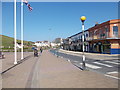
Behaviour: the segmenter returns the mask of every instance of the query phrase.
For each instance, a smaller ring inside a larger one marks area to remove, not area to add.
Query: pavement
[[[5,59],[0,59],[0,72],[1,73],[10,69],[10,68],[13,69],[11,68],[17,65],[14,65],[14,52],[4,52],[5,56]],[[26,58],[32,55],[32,53],[30,52],[24,52],[24,58]],[[20,52],[17,52],[17,60],[18,62],[21,61],[21,56],[20,58],[21,54]],[[2,79],[3,81],[2,76],[0,73],[0,89],[1,90],[2,86]]]
[[[1,62],[2,60],[2,66],[1,64],[2,68],[2,71],[4,71],[8,69],[9,68],[14,65],[14,52],[4,52],[5,56],[5,59],[0,59]],[[34,54],[31,52],[24,52],[23,55],[24,53],[24,58],[25,58],[29,56]],[[17,52],[17,61],[20,61],[21,59],[21,53],[19,52]]]
[[[2,83],[3,88],[118,88],[118,80],[112,79],[101,74],[100,74],[93,72],[86,70],[88,71],[82,71],[71,63],[61,58],[57,57],[48,51],[46,50],[38,57],[32,57],[22,63],[18,65],[12,69],[11,69],[3,74],[2,75],[3,85]]]

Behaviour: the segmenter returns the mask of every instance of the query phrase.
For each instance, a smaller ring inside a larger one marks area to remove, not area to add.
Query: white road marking
[[[120,79],[120,78],[113,76],[105,74],[105,76],[110,77],[116,79]]]
[[[99,65],[102,65],[108,67],[114,67],[112,66],[105,64],[98,62],[92,62]]]
[[[117,64],[118,65],[120,63],[109,61],[104,61],[108,63]]]
[[[120,64],[120,60],[115,60],[113,61],[118,63],[119,62]]]
[[[101,68],[101,67],[89,64],[86,63],[85,65],[90,68],[94,69],[98,69]],[[81,63],[80,63],[81,65],[83,64]]]
[[[68,61],[69,62],[70,62],[69,58]]]
[[[111,74],[118,73],[118,71],[115,71],[111,72],[107,72],[107,74]]]
[[[77,62],[79,61],[75,61],[73,62]]]

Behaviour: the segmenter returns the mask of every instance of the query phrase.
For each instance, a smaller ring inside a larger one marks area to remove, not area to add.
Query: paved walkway
[[[14,65],[14,52],[4,52],[5,56],[5,59],[0,59],[1,62],[2,60],[2,71],[3,71]],[[33,54],[32,52],[24,52],[24,58],[25,58]],[[17,61],[20,61],[21,59],[21,52],[17,52]]]
[[[32,76],[33,72],[35,66],[37,61],[38,61],[38,58],[34,57],[32,57],[30,58],[18,65],[8,71],[3,74],[2,73],[2,77],[3,81],[2,79],[3,83],[2,81],[2,87],[5,88],[27,88],[25,87],[29,86],[29,84],[31,81],[32,80],[28,78],[33,78],[29,76]]]
[[[95,73],[90,71],[82,71],[76,67],[74,66],[69,62],[64,60],[65,59],[58,58],[50,53],[51,52],[45,51],[44,51],[41,56],[37,57],[33,57],[28,60],[25,61],[21,64],[15,67],[4,74],[3,75],[3,87],[6,88],[117,88],[118,86],[118,81],[104,76],[100,74]]]

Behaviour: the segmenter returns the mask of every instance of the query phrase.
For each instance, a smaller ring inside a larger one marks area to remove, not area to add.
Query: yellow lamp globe
[[[85,15],[84,17],[83,15],[80,19],[82,20],[80,21],[85,21],[86,19]]]

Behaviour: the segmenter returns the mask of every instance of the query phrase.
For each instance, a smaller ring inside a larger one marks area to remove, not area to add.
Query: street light
[[[86,19],[85,15],[84,17],[83,15],[80,19],[82,23],[82,38],[83,50],[83,56],[82,67],[84,71],[86,68],[85,64],[85,60],[84,47],[84,22]]]

